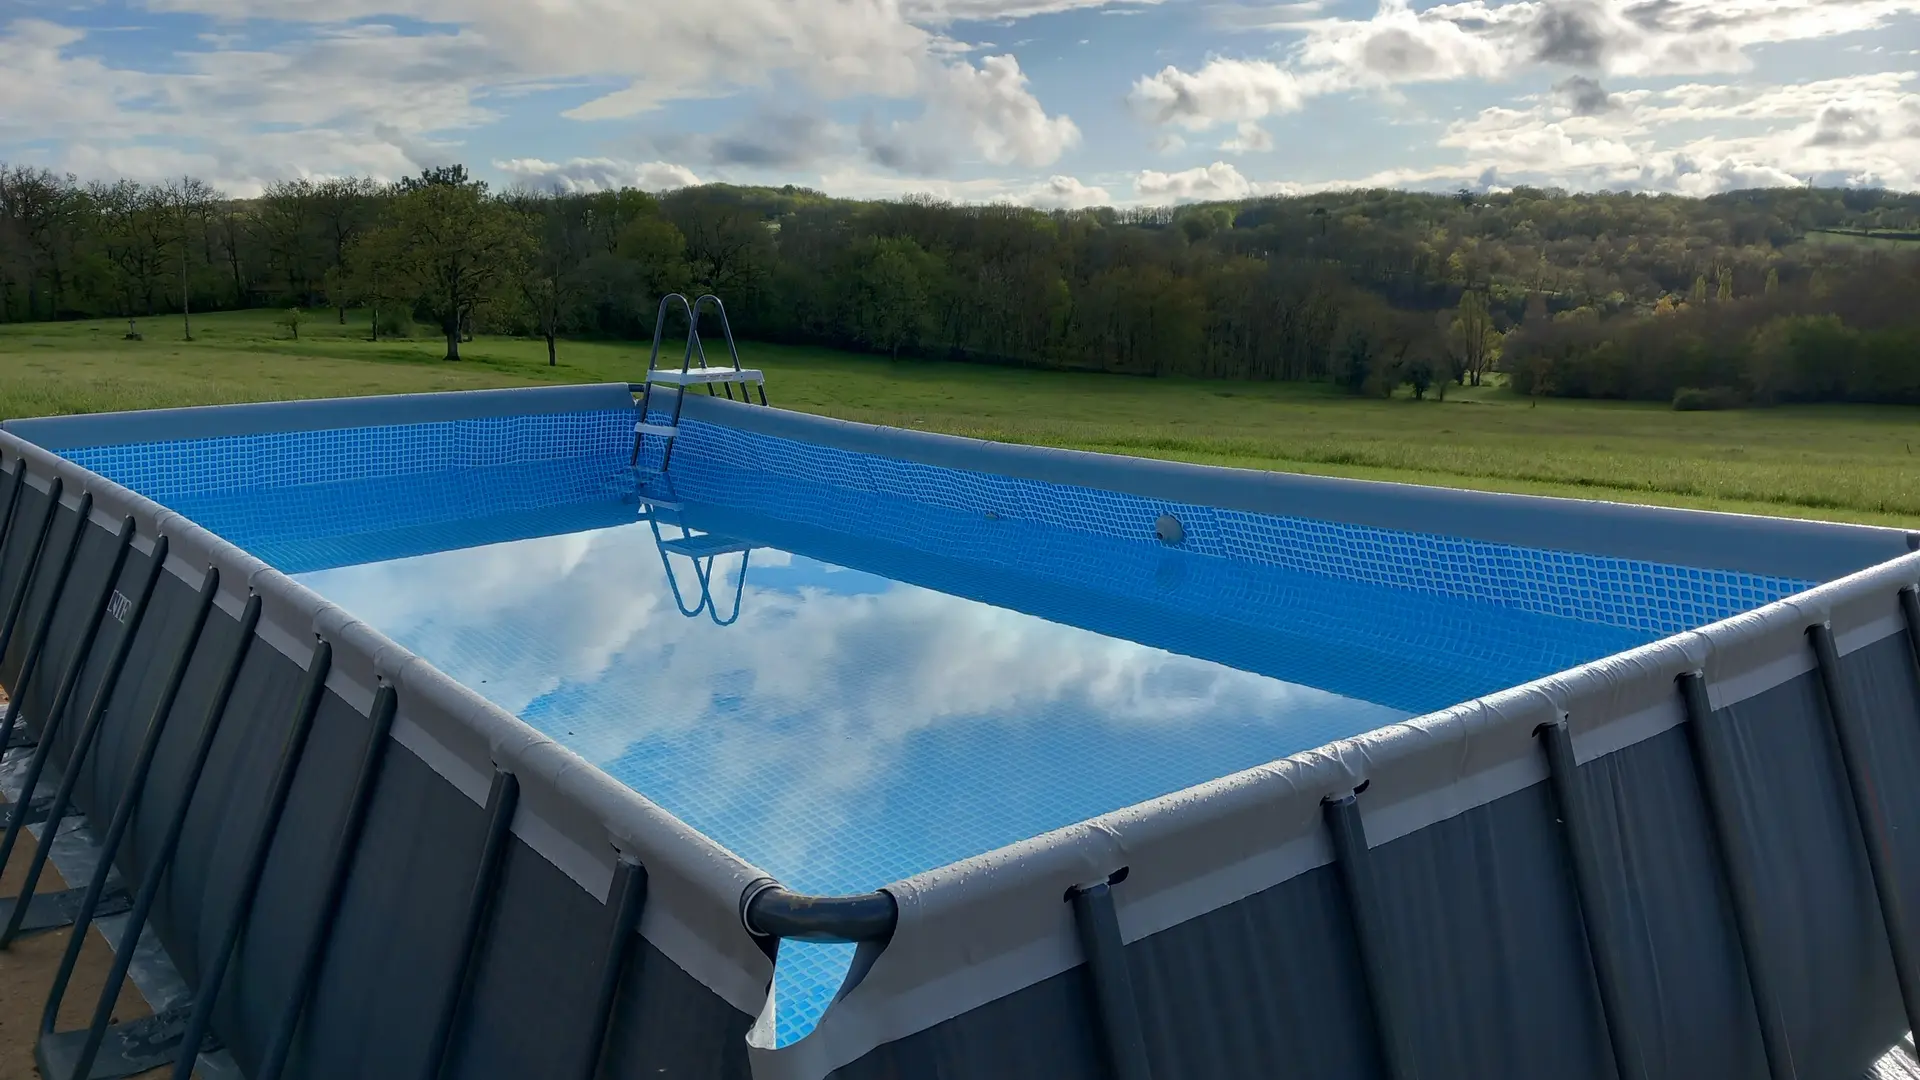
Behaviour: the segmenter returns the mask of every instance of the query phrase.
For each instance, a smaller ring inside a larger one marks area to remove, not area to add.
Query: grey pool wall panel
[[[1829,622],[1873,752],[1899,898],[1920,897],[1920,679],[1895,596],[1920,576],[1900,531],[1256,474],[973,442],[702,401],[695,396],[687,416],[903,458],[1146,495],[1527,544],[1670,562],[1743,565],[1749,572],[1838,580],[1779,604],[1549,678],[1146,803],[888,886],[900,913],[891,941],[806,1038],[775,1048],[766,956],[742,928],[737,903],[757,872],[311,593],[151,502],[1,433],[0,454],[30,459],[38,490],[54,475],[96,497],[93,525],[111,531],[126,512],[172,541],[167,611],[184,611],[208,563],[221,566],[223,597],[209,637],[230,629],[250,584],[268,605],[220,750],[223,771],[254,769],[288,724],[285,697],[322,637],[335,651],[327,701],[214,1028],[250,1068],[268,1013],[311,916],[299,853],[326,849],[378,683],[395,686],[402,706],[361,855],[295,1058],[298,1075],[416,1076],[453,925],[464,907],[493,769],[511,768],[524,787],[490,925],[448,1067],[462,1077],[570,1073],[581,1064],[580,1000],[603,953],[614,851],[641,859],[650,873],[641,948],[616,1004],[603,1074],[778,1078],[1216,1076],[1768,1076],[1749,967],[1762,968],[1778,992],[1765,1011],[1806,1077],[1861,1073],[1905,1028],[1881,916],[1805,631]],[[1107,1062],[1069,891],[1109,881],[1146,1062]],[[159,930],[185,971],[201,971],[232,881],[230,823],[197,809],[188,882],[172,884]],[[382,399],[359,414],[348,404],[245,406],[198,420],[231,432],[410,420],[405,399]],[[1539,730],[1563,722],[1571,733],[1578,814],[1558,814]],[[433,416],[537,411],[560,399],[543,389],[474,404],[435,394]],[[1604,886],[1578,889],[1560,822],[1587,820]],[[1335,861],[1325,801],[1355,794],[1365,841]],[[239,822],[258,804],[259,779],[228,777],[208,788]],[[1753,940],[1737,935],[1721,840],[1743,866]],[[1627,1008],[1605,1012],[1589,953],[1611,949]],[[1675,681],[1703,674],[1712,716],[1690,726]],[[1694,736],[1704,736],[1725,798],[1710,805],[1700,784]],[[86,810],[104,814],[125,771],[100,767]],[[176,613],[141,630],[146,653],[164,654]],[[143,416],[150,438],[184,437],[180,417]],[[1612,1048],[1624,1029],[1639,1057],[1617,1070]],[[1380,958],[1374,986],[1360,963],[1362,936]],[[118,747],[145,718],[115,717]],[[628,397],[619,385],[588,389],[597,403]],[[30,430],[61,443],[64,417]],[[1352,889],[1375,902],[1357,921]],[[122,865],[138,879],[138,843]]]
[[[121,577],[123,593],[135,589],[156,535],[167,536],[172,554],[79,785],[78,808],[104,823],[126,787],[128,769],[208,567],[220,570],[220,589],[117,864],[135,889],[148,876],[165,817],[182,792],[186,761],[250,592],[263,598],[262,616],[154,913],[153,927],[191,986],[213,960],[300,683],[318,640],[330,642],[333,660],[321,705],[213,1020],[213,1029],[250,1073],[282,1002],[314,921],[322,874],[368,732],[368,716],[377,686],[394,686],[401,707],[342,908],[306,1014],[289,1075],[415,1076],[424,1060],[472,877],[490,775],[511,770],[521,790],[502,876],[447,1060],[451,1076],[525,1076],[571,1058],[586,1069],[590,1008],[608,946],[607,888],[622,854],[646,867],[648,885],[637,947],[615,1000],[604,1070],[607,1075],[745,1076],[745,1029],[764,999],[771,961],[738,921],[737,898],[761,874],[270,568],[159,505],[7,434],[0,434],[0,455],[29,469],[28,489],[40,497],[56,475],[67,489],[68,519],[82,490],[95,499],[83,552],[110,551],[122,517],[133,515],[141,535]],[[118,623],[108,618],[88,664],[95,685]],[[73,574],[92,593],[107,567],[90,553]],[[77,637],[85,605],[63,601],[56,624]],[[10,544],[0,578],[25,572],[26,547]],[[85,686],[68,712],[67,739],[92,695]],[[30,728],[41,727],[37,692],[22,710]],[[59,656],[37,676],[50,691]],[[56,755],[71,765],[72,746],[56,739]]]

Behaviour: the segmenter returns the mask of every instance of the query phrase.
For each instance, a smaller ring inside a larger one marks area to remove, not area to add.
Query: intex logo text
[[[132,605],[130,599],[116,589],[112,594],[107,606],[107,611],[119,622],[124,623],[127,615]]]

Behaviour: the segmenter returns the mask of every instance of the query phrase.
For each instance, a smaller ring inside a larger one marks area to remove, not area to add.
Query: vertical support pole
[[[584,1080],[596,1080],[605,1052],[605,1045],[620,987],[636,946],[638,926],[647,895],[648,878],[644,865],[633,858],[622,856],[617,861],[607,897],[611,922],[596,999],[593,1023],[588,1036],[580,1076]]]
[[[101,897],[120,844],[142,796],[155,753],[187,671],[194,656],[218,587],[219,570],[211,566],[204,577],[193,621],[181,644],[171,671],[147,727],[127,787],[120,798],[100,846],[98,865],[89,883],[41,1017],[41,1040],[55,1030],[58,1011]]]
[[[0,659],[4,658],[12,640],[18,620],[38,573],[52,525],[56,519],[63,488],[62,478],[55,477],[49,485],[47,510],[39,526],[20,580],[17,584],[0,627]]]
[[[325,891],[315,926],[302,954],[292,992],[276,1020],[254,1080],[276,1080],[281,1074],[337,920],[350,870],[356,858],[360,838],[388,748],[397,707],[397,693],[391,685],[381,685],[375,696],[370,715],[371,726],[341,831],[332,854]]]
[[[0,514],[0,557],[4,556],[5,546],[11,539],[27,471],[27,463],[25,457],[17,457],[15,461],[15,467],[12,473],[12,480],[8,487],[6,510]]]
[[[1795,1080],[1797,1071],[1769,971],[1760,952],[1765,940],[1760,920],[1755,876],[1733,821],[1733,795],[1712,730],[1713,714],[1702,674],[1696,672],[1681,675],[1678,680],[1686,715],[1686,727],[1696,775],[1705,799],[1720,867],[1732,904],[1737,935],[1772,1080]]]
[[[1914,663],[1916,676],[1920,676],[1920,586],[1909,585],[1899,590],[1899,601],[1904,615],[1908,633],[1908,640]]]
[[[91,614],[74,653],[64,670],[39,734],[39,740],[23,782],[21,799],[13,805],[4,836],[0,838],[0,867],[8,863],[26,819],[29,803],[38,785],[73,691],[95,645],[106,610],[130,550],[136,526],[130,515],[123,522],[119,535],[117,551],[90,610]],[[23,914],[32,894],[32,887],[24,887],[14,906]],[[70,767],[79,765],[80,749],[77,744]],[[11,934],[0,934],[0,948],[4,948]],[[56,833],[49,829],[44,834],[50,842]]]
[[[172,1075],[177,1080],[190,1078],[237,942],[252,910],[255,897],[318,710],[324,696],[326,679],[331,667],[332,646],[324,640],[318,642],[308,664],[307,676],[290,729],[284,741],[262,816],[250,843],[240,888],[226,916],[221,939],[205,970],[199,973],[199,982]]]
[[[248,655],[261,611],[261,600],[257,594],[249,598],[240,621],[240,633],[204,720],[179,800],[174,807],[157,853],[137,896],[116,949],[110,971],[100,993],[84,1041],[67,1080],[80,1080],[90,1077],[140,937],[176,851],[197,787],[238,677]],[[197,1054],[200,1040],[192,1043]]]
[[[106,708],[112,697],[164,567],[169,547],[169,540],[162,535],[155,541],[148,573],[126,619],[126,626],[104,673],[75,742],[73,754],[63,774],[43,829],[42,836],[56,836],[68,808],[83,765],[96,741]],[[51,849],[51,843],[37,844],[4,929],[0,929],[0,948],[6,948],[19,932]]]
[[[1871,740],[1861,726],[1861,717],[1846,686],[1830,626],[1818,624],[1808,628],[1831,724],[1839,745],[1847,786],[1857,815],[1895,971],[1911,1031],[1920,1031],[1920,975],[1909,921],[1899,885],[1893,840],[1874,774]]]
[[[89,492],[82,494],[77,504],[76,528],[60,558],[47,604],[31,631],[21,667],[0,724],[0,748],[9,745],[26,695],[29,691],[54,620],[57,614],[80,547],[85,537],[93,498]],[[23,791],[17,817],[24,813],[24,806],[31,798],[33,790],[29,787]]]
[[[1537,732],[1548,763],[1551,784],[1559,820],[1561,837],[1574,873],[1577,905],[1598,987],[1603,1022],[1621,1080],[1645,1080],[1649,1076],[1643,1041],[1633,1028],[1627,1003],[1627,988],[1618,948],[1598,908],[1597,898],[1602,895],[1605,877],[1595,845],[1596,828],[1577,789],[1578,768],[1568,725],[1564,720],[1542,726]]]
[[[1103,881],[1071,890],[1069,896],[1086,965],[1096,1019],[1110,1074],[1116,1080],[1151,1080],[1151,1069],[1110,883]]]
[[[483,942],[485,924],[490,913],[518,799],[518,780],[511,772],[496,768],[488,798],[489,818],[463,926],[455,965],[431,1039],[424,1077],[428,1080],[437,1080],[442,1075],[451,1038],[466,1001],[478,953]]]
[[[1365,986],[1372,1010],[1381,1057],[1389,1080],[1413,1080],[1418,1075],[1407,1035],[1391,999],[1383,940],[1386,924],[1380,898],[1374,886],[1370,854],[1355,792],[1323,801],[1323,813],[1334,851],[1336,869],[1344,890],[1355,931]]]

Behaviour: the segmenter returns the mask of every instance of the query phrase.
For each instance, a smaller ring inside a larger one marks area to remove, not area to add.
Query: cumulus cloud
[[[1216,161],[1209,165],[1170,173],[1153,170],[1142,171],[1134,179],[1135,194],[1146,200],[1158,202],[1186,202],[1241,199],[1260,193],[1259,189],[1230,163]]]
[[[230,20],[309,21],[305,32],[193,40],[145,70],[97,59],[83,30],[43,20],[20,20],[0,27],[0,141],[57,140],[67,157],[140,162],[139,145],[191,146],[218,166],[207,177],[245,195],[266,179],[361,170],[392,179],[423,165],[421,146],[457,147],[458,136],[499,120],[505,101],[529,92],[613,86],[561,115],[582,122],[626,121],[672,100],[751,93],[835,101],[857,97],[920,100],[924,120],[882,133],[875,150],[907,167],[924,168],[950,157],[1035,167],[1051,164],[1080,137],[1072,120],[1042,107],[1013,56],[962,59],[963,46],[913,21],[960,8],[923,5],[911,15],[894,0],[717,0],[694,7],[642,3],[610,6],[598,0],[338,0],[148,0],[150,6]],[[851,136],[816,116],[778,108],[737,130],[701,136],[696,153],[658,155],[717,168],[788,170],[843,151]],[[1085,7],[1083,0],[965,0],[969,16]],[[309,150],[275,159],[259,151],[254,140],[277,131],[305,134]],[[957,139],[965,154],[942,155]]]
[[[1158,73],[1138,79],[1127,96],[1134,113],[1153,125],[1177,125],[1192,130],[1203,130],[1217,124],[1257,120],[1275,114],[1299,110],[1306,96],[1296,76],[1270,61],[1215,58],[1193,73],[1169,65]]]
[[[1594,116],[1606,113],[1617,107],[1617,101],[1599,82],[1586,76],[1574,75],[1562,80],[1554,85],[1553,92],[1556,103],[1574,116]]]
[[[564,193],[587,193],[616,190],[625,187],[656,191],[695,185],[701,182],[698,176],[685,166],[659,161],[637,163],[605,158],[574,158],[561,164],[531,158],[495,160],[492,166],[509,177],[542,189]]]
[[[1253,121],[1242,121],[1237,125],[1235,135],[1221,144],[1221,149],[1226,152],[1235,153],[1251,153],[1271,151],[1274,147],[1272,134]]]
[[[925,111],[915,120],[880,124],[869,121],[860,132],[860,141],[873,160],[889,168],[910,173],[937,173],[957,161],[964,147],[989,164],[1035,167],[1050,165],[1080,140],[1080,131],[1068,115],[1050,116],[1033,94],[1016,58],[1010,55],[985,56],[978,66],[966,61],[947,64],[929,81]]]
[[[1440,145],[1463,152],[1463,163],[1443,170],[1448,176],[1469,175],[1494,167],[1503,176],[1580,188],[1635,188],[1697,195],[1732,189],[1806,183],[1920,187],[1920,98],[1914,73],[1885,73],[1771,86],[1733,86],[1692,83],[1660,91],[1630,91],[1607,96],[1608,108],[1593,112],[1575,107],[1587,88],[1560,88],[1530,108],[1491,108],[1449,127]],[[1705,125],[1715,134],[1696,134]]]
[[[1724,74],[1750,71],[1754,47],[1782,42],[1815,40],[1881,28],[1897,17],[1920,15],[1920,0],[1461,0],[1415,9],[1410,0],[1382,0],[1367,18],[1326,17],[1319,5],[1278,5],[1283,13],[1265,25],[1299,36],[1284,62],[1213,58],[1192,72],[1172,66],[1137,80],[1128,100],[1148,124],[1199,130],[1300,108],[1307,99],[1330,93],[1429,82],[1506,79],[1533,69],[1571,69],[1587,82],[1561,84],[1589,92],[1576,108],[1598,108],[1598,78]]]
[[[1028,190],[1020,201],[1040,209],[1078,209],[1112,204],[1113,200],[1107,189],[1096,186],[1090,186],[1071,176],[1056,175]]]

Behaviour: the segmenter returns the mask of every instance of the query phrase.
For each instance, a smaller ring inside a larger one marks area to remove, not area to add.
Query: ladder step
[[[648,372],[648,381],[652,383],[679,386],[731,383],[765,383],[764,372],[754,369],[741,369],[704,367],[685,370],[657,369]]]
[[[692,558],[701,558],[725,554],[745,552],[753,549],[753,544],[724,536],[711,534],[693,536],[662,540],[660,545],[663,549]]]
[[[634,430],[636,434],[654,435],[665,438],[672,438],[677,436],[677,428],[673,426],[642,422],[635,425]]]

